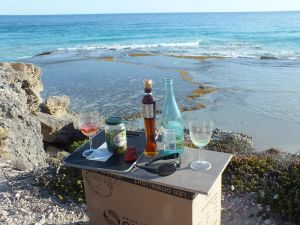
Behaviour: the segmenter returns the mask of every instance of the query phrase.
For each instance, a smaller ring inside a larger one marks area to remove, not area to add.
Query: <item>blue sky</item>
[[[106,13],[137,13],[160,12],[222,12],[267,11],[291,11],[300,10],[300,0],[0,0],[0,15],[33,14],[71,14]]]

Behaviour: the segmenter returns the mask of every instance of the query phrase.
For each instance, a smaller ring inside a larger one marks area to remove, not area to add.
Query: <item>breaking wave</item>
[[[269,49],[267,47],[248,43],[232,43],[218,44],[203,42],[200,40],[187,42],[178,42],[146,44],[112,44],[104,45],[106,44],[92,45],[84,45],[62,48],[58,48],[52,51],[48,51],[37,55],[36,56],[53,55],[69,54],[89,57],[98,56],[116,53],[117,52],[120,56],[135,52],[142,53],[154,53],[164,55],[173,54],[171,55],[194,56],[205,56],[231,58],[251,58],[263,60],[274,60],[278,59],[287,60],[295,60],[300,59],[300,52],[291,50]]]

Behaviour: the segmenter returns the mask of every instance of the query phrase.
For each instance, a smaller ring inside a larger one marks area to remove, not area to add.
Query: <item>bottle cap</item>
[[[105,123],[108,125],[118,125],[122,123],[122,118],[120,117],[111,117],[107,119],[106,119]]]
[[[152,80],[144,80],[144,89],[152,89]]]

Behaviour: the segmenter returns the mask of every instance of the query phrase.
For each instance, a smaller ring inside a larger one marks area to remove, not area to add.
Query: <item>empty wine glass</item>
[[[200,120],[190,121],[189,123],[190,137],[192,141],[199,149],[200,150],[210,142],[212,134],[212,121],[204,119],[203,120],[199,119]],[[200,152],[199,150],[198,160],[194,161],[191,163],[191,167],[193,170],[197,170],[199,171],[203,170],[207,170],[211,168],[211,164],[207,161],[201,160],[200,156]]]
[[[93,153],[95,151],[97,151],[97,149],[93,149],[92,146],[92,140],[93,138],[99,130],[100,126],[100,116],[98,112],[93,110],[88,110],[80,112],[79,117],[79,126],[81,131],[85,136],[89,137],[90,148],[89,149],[84,151],[82,154],[86,157]]]

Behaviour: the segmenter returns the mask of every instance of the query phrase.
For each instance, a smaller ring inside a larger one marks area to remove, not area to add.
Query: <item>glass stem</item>
[[[199,147],[198,160],[198,161],[202,161],[201,156],[202,147]]]
[[[90,136],[89,139],[90,147],[90,151],[92,148],[92,136]]]

